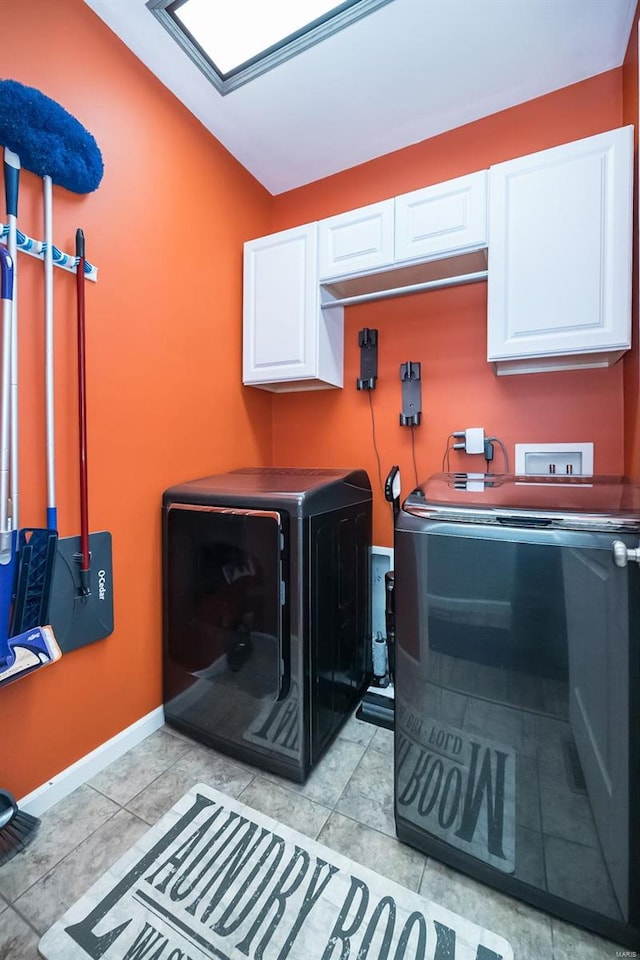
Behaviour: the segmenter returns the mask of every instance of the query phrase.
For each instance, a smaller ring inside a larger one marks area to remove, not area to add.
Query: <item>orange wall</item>
[[[54,187],[54,241],[72,253],[76,226],[85,228],[88,259],[99,266],[99,283],[86,285],[90,528],[112,531],[116,630],[110,638],[63,657],[60,662],[0,690],[0,784],[22,796],[161,703],[160,514],[161,493],[169,484],[241,465],[271,461],[271,398],[266,393],[241,388],[241,307],[242,241],[269,231],[270,197],[80,0],[67,0],[61,5],[45,0],[2,0],[2,73],[56,98],[94,134],[104,154],[105,178],[95,194],[80,197]],[[42,264],[22,255],[20,266],[22,524],[44,523],[45,493],[42,344]],[[78,496],[74,277],[55,271],[59,523],[62,536],[79,533]],[[27,172],[22,173],[19,222],[25,233],[42,236],[40,180]]]
[[[401,402],[398,365],[408,359],[423,363],[423,422],[415,435],[418,475],[439,470],[448,432],[479,424],[513,447],[514,441],[594,439],[597,471],[612,472],[622,469],[622,365],[603,371],[496,378],[484,360],[486,291],[482,284],[348,309],[346,316],[345,390],[274,397],[241,385],[241,287],[242,241],[481,168],[497,161],[614,127],[623,122],[621,69],[272,199],[162,86],[80,0],[66,0],[62,7],[45,0],[2,0],[3,73],[53,96],[91,130],[103,150],[106,177],[97,192],[84,198],[54,189],[55,243],[71,252],[76,226],[85,228],[88,258],[99,266],[99,284],[87,286],[90,527],[113,532],[116,630],[110,638],[64,657],[59,663],[0,690],[0,782],[21,797],[160,704],[160,495],[173,482],[245,464],[362,465],[376,478],[368,395],[354,390],[359,367],[356,332],[365,325],[380,328],[380,384],[372,396],[383,475],[394,461],[402,464],[405,491],[413,479],[411,434],[396,425]],[[45,493],[42,367],[42,265],[23,255],[20,260],[22,523],[39,524],[44,516]],[[55,271],[56,323],[58,498],[61,535],[79,532],[73,277]],[[22,173],[19,221],[23,231],[40,236],[41,198],[38,178]],[[376,488],[375,541],[391,543],[389,511]],[[479,466],[455,454],[451,465]]]
[[[354,389],[359,370],[358,330],[365,326],[379,329],[379,381],[372,398],[383,479],[392,463],[400,464],[405,493],[415,481],[410,430],[397,425],[401,406],[400,363],[410,360],[422,362],[422,423],[414,432],[417,474],[421,479],[440,469],[449,432],[477,425],[505,442],[513,466],[514,442],[595,441],[595,471],[605,474],[623,471],[623,364],[604,370],[562,372],[497,378],[486,361],[486,285],[477,284],[348,308],[345,317],[345,390],[275,396],[273,410],[273,460],[281,465],[365,466],[374,484],[374,543],[392,544],[391,514],[382,498],[372,437],[369,396]],[[622,72],[620,68],[279,196],[274,201],[271,227],[274,231],[317,219],[489,166],[494,163],[600,132],[622,125]],[[451,468],[483,470],[482,458],[453,453]],[[496,448],[494,470],[502,469],[501,452]]]
[[[640,315],[638,289],[639,280],[638,269],[638,141],[639,92],[638,88],[638,10],[631,33],[623,66],[623,122],[635,126],[635,147],[634,158],[635,166],[633,212],[634,216],[633,276],[632,287],[632,322],[633,336],[632,349],[624,357],[624,386],[625,400],[624,415],[625,437],[625,467],[627,474],[636,480],[640,480],[640,418],[638,408],[640,396],[640,350],[638,341]]]

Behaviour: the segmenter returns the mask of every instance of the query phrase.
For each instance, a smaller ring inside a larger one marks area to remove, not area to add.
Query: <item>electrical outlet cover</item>
[[[520,475],[567,475],[592,476],[594,465],[594,445],[591,441],[582,443],[535,443],[529,444],[521,443],[515,444],[515,474]]]

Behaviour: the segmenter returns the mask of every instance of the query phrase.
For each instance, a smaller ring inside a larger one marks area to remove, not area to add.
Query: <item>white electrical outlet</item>
[[[593,442],[581,443],[515,444],[515,473],[519,475],[555,475],[559,476],[564,475],[592,476],[594,464],[594,446]]]

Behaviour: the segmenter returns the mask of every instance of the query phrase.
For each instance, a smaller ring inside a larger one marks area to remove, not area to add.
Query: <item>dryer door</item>
[[[169,507],[167,521],[166,654],[172,663],[194,677],[212,682],[222,696],[248,697],[262,702],[283,699],[289,687],[289,666],[288,631],[284,628],[285,582],[283,574],[284,535],[281,515],[275,511],[245,509],[174,503]]]

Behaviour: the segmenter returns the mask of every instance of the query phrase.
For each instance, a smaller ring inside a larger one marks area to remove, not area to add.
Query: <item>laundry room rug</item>
[[[204,784],[196,785],[111,868],[40,940],[39,953],[47,960],[301,960],[501,960],[513,960],[513,951],[505,939],[422,897]]]

